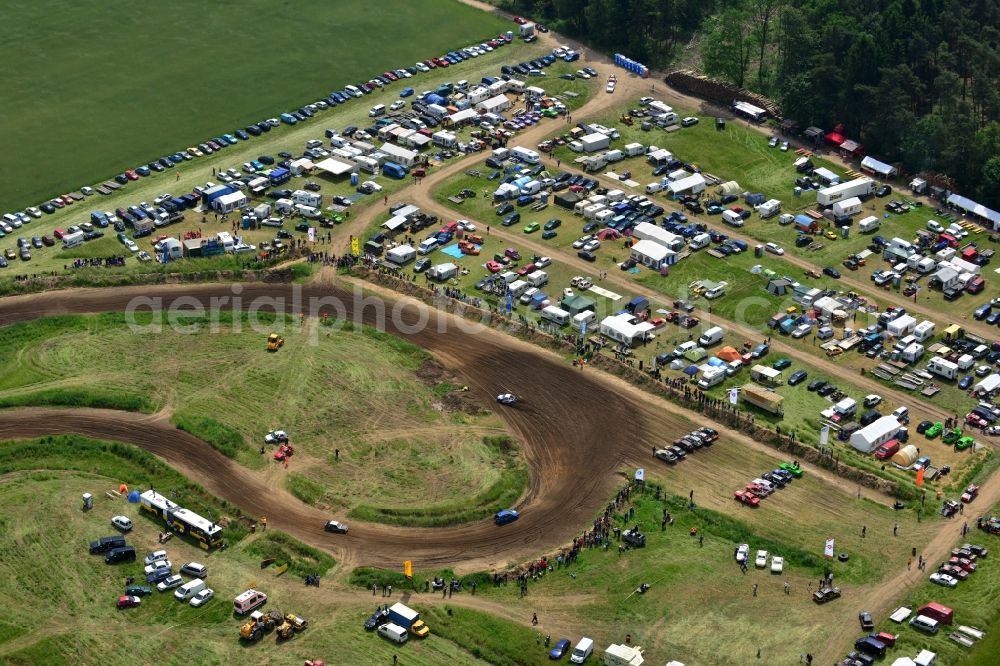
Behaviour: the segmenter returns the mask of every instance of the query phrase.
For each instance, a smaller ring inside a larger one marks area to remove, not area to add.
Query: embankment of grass
[[[275,559],[274,565],[279,566],[285,563],[289,564],[288,573],[294,576],[305,576],[311,574],[326,575],[336,564],[334,558],[316,549],[302,543],[283,532],[271,530],[266,532],[247,546],[246,552],[263,560],[268,559]]]
[[[432,580],[436,577],[447,581],[457,578],[452,570],[446,569],[424,572],[415,570],[412,582],[400,571],[371,567],[359,567],[352,571],[349,578],[350,585],[370,590],[373,584],[380,587],[384,585],[392,585],[395,590],[409,590],[422,591],[426,589],[427,582]],[[486,572],[476,572],[460,577],[464,589],[469,590],[473,582],[477,585],[480,593],[488,591],[492,584],[491,574]]]
[[[56,388],[9,396],[0,398],[0,408],[6,408],[30,406],[47,406],[89,408],[101,408],[137,412],[151,413],[157,409],[146,396],[125,393],[97,388],[80,389],[76,388]]]
[[[301,474],[295,473],[289,473],[286,479],[286,486],[291,494],[306,504],[314,505],[323,497],[324,491],[323,487],[318,483]]]
[[[154,488],[170,496],[172,500],[202,515],[222,520],[222,516],[230,517],[224,533],[227,542],[232,544],[242,539],[248,531],[238,520],[242,515],[240,509],[214,497],[202,488],[177,472],[148,452],[130,445],[93,439],[74,435],[65,435],[4,442],[0,445],[0,474],[29,470],[71,470],[109,478],[109,487],[116,488],[120,482],[137,489]]]
[[[241,453],[247,452],[251,449],[241,434],[228,426],[212,418],[193,415],[182,412],[177,412],[171,418],[177,428],[203,440],[224,455],[231,458],[235,458]]]
[[[354,519],[400,526],[417,527],[437,527],[455,525],[480,520],[514,504],[524,491],[528,478],[527,468],[517,456],[517,447],[508,436],[483,437],[483,442],[495,453],[504,466],[499,477],[494,483],[477,495],[421,507],[377,507],[369,505],[359,505],[350,512],[349,516]]]
[[[467,650],[476,658],[484,659],[497,666],[522,666],[549,663],[546,652],[537,643],[537,631],[504,619],[477,611],[456,607],[448,609],[443,606],[437,606],[422,608],[418,606],[423,618],[437,635],[452,641]]]

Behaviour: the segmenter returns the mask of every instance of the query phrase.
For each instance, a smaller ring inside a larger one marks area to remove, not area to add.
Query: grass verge
[[[336,564],[334,558],[316,549],[301,543],[283,532],[277,531],[270,531],[251,542],[246,548],[246,552],[261,559],[275,559],[275,565],[289,564],[288,573],[297,576],[304,576],[310,574],[326,575]]]
[[[31,406],[44,406],[100,408],[149,413],[155,411],[155,406],[144,396],[97,388],[89,388],[85,390],[75,389],[50,389],[0,398],[0,408]]]
[[[196,416],[180,412],[173,415],[172,420],[177,428],[201,439],[227,457],[234,458],[241,453],[249,451],[249,446],[241,434],[218,421],[209,417]]]
[[[496,482],[472,498],[462,498],[422,507],[377,507],[365,504],[358,506],[349,513],[350,517],[365,521],[412,527],[433,527],[453,525],[480,520],[514,504],[523,492],[528,478],[527,468],[517,457],[517,447],[510,438],[503,436],[483,437],[483,442],[496,453],[503,467]]]

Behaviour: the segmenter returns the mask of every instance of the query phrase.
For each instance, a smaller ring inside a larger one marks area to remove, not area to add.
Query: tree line
[[[675,62],[685,44],[697,44],[704,72],[775,98],[787,117],[828,130],[842,122],[847,136],[863,142],[868,153],[901,166],[909,173],[929,172],[947,177],[953,188],[994,208],[1000,207],[1000,4],[994,0],[572,0],[498,0],[507,9],[549,23],[551,27],[603,51],[619,51],[656,68]]]

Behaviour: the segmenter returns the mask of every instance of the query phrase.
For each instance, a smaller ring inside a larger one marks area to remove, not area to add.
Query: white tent
[[[671,182],[668,186],[669,191],[673,195],[683,194],[687,193],[696,194],[705,190],[706,182],[704,178],[701,174],[693,174],[693,175]]]
[[[850,445],[863,453],[870,453],[883,444],[890,440],[898,431],[900,427],[899,421],[894,416],[884,416],[852,434],[850,438]]]
[[[646,266],[657,270],[661,264],[675,253],[662,245],[652,240],[640,240],[631,247],[630,256],[638,262]]]
[[[993,373],[983,379],[974,386],[974,393],[981,395],[986,395],[1000,389],[1000,374]]]
[[[871,156],[867,156],[862,159],[861,164],[862,169],[876,174],[886,178],[893,176],[898,174],[898,169],[890,165],[880,161]]]
[[[315,164],[315,168],[333,176],[341,176],[353,170],[353,165],[331,158],[327,158],[318,163]]]

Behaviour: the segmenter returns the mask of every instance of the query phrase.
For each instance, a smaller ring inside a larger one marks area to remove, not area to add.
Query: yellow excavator
[[[276,351],[282,347],[284,343],[284,339],[276,333],[272,333],[268,336],[267,345],[267,350],[271,352]]]
[[[240,637],[245,640],[253,642],[259,641],[262,637],[264,633],[273,630],[283,619],[281,612],[274,609],[265,612],[255,611],[252,613],[249,620],[240,627]]]
[[[277,639],[284,640],[291,638],[294,633],[300,632],[306,629],[308,625],[308,621],[293,613],[285,614],[284,622],[276,629]]]

